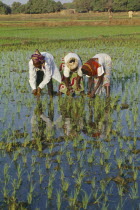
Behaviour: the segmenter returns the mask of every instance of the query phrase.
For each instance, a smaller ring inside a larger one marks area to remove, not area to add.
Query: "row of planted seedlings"
[[[119,81],[122,66],[118,67],[117,57],[112,60],[117,67],[113,69],[112,93],[110,101],[105,101],[103,97],[98,97],[94,100],[89,99],[85,96],[76,98],[62,97],[51,100],[45,95],[42,96],[41,101],[37,103],[33,96],[29,97],[30,91],[28,83],[27,58],[30,52],[26,53],[21,51],[13,58],[14,52],[7,53],[7,58],[4,53],[2,59],[4,65],[1,70],[1,79],[2,83],[1,94],[1,103],[3,111],[1,113],[2,131],[2,141],[0,142],[2,166],[1,183],[1,204],[3,207],[7,205],[18,207],[22,206],[26,208],[28,205],[34,208],[56,208],[58,209],[68,207],[90,209],[97,208],[110,208],[124,206],[129,205],[138,207],[138,201],[139,195],[138,188],[139,168],[138,164],[139,146],[139,115],[137,114],[139,110],[139,97],[138,80],[135,74],[131,74],[131,67],[135,62],[128,62],[128,72],[131,78],[127,78],[127,71],[120,82]],[[42,111],[49,119],[44,122],[40,118]],[[37,123],[32,126],[31,122],[35,115]],[[83,51],[83,56],[85,60],[88,56],[88,49],[85,55]],[[89,56],[96,50],[89,49]],[[119,57],[120,49],[114,53]],[[126,198],[126,202],[122,202],[122,198]],[[18,56],[23,57],[20,61]]]
[[[9,205],[31,205],[33,208],[41,205],[51,208],[55,207],[54,203],[54,199],[57,199],[57,208],[69,206],[74,207],[74,206],[86,208],[89,207],[93,208],[93,206],[98,208],[108,206],[116,206],[119,199],[120,201],[119,205],[123,205],[121,197],[126,196],[128,202],[130,198],[136,200],[138,197],[138,185],[137,181],[139,168],[135,160],[138,153],[134,152],[130,157],[132,147],[129,147],[130,143],[126,145],[126,139],[117,134],[122,131],[118,128],[113,130],[114,119],[112,119],[112,112],[114,112],[114,106],[107,101],[106,104],[104,99],[96,98],[95,101],[89,100],[88,101],[83,98],[79,98],[75,99],[71,98],[59,98],[59,112],[61,112],[62,118],[62,126],[64,130],[63,135],[58,138],[53,138],[54,132],[42,136],[42,133],[34,134],[33,139],[23,137],[24,139],[23,143],[17,144],[13,141],[13,146],[10,151],[7,149],[6,144],[0,145],[3,147],[2,157],[4,158],[8,151],[10,155],[8,161],[10,164],[4,164],[4,175],[2,179],[4,183],[3,190],[3,195]],[[111,198],[114,198],[118,196],[115,203],[110,201]],[[117,115],[123,110],[118,110],[115,106]],[[86,115],[88,109],[89,111],[89,116]],[[70,128],[67,127],[70,120]],[[12,179],[15,182],[11,185]],[[99,103],[103,103],[100,108]],[[69,132],[65,132],[65,130],[70,130]],[[25,185],[29,186],[25,189]],[[120,117],[120,123],[122,120]],[[60,109],[65,106],[65,108]],[[79,123],[79,118],[81,119]]]

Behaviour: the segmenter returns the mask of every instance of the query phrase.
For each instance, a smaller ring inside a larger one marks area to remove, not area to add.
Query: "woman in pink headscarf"
[[[48,90],[48,94],[51,96],[53,96],[53,85],[52,78],[59,82],[60,84],[61,80],[61,76],[59,71],[54,61],[54,59],[52,55],[46,52],[42,52],[40,53],[37,49],[34,54],[31,56],[31,60],[29,62],[29,83],[33,91],[31,92],[35,95],[40,96],[42,88],[43,89],[47,84]]]

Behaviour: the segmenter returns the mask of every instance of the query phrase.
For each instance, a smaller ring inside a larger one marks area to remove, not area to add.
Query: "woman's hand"
[[[66,92],[66,96],[67,94],[68,96],[72,94],[73,92],[73,88],[72,87],[68,87]]]
[[[87,94],[88,97],[90,97],[91,93],[91,91],[88,91]]]
[[[37,96],[40,97],[41,93],[41,88],[39,86],[37,89]]]
[[[96,85],[92,91],[91,92],[91,98],[95,98],[96,95],[95,94],[98,89],[102,83],[103,79],[103,75],[102,75],[98,77],[98,81]]]
[[[88,97],[93,98],[97,97],[96,96],[95,93],[88,93]]]
[[[67,94],[68,96],[72,94],[73,93],[73,89],[71,87],[67,88],[66,96]]]
[[[32,92],[32,95],[33,93],[35,97],[37,94],[37,89],[34,89]]]
[[[76,89],[78,92],[81,88],[80,83],[82,77],[78,75],[77,74],[76,83]]]
[[[93,94],[91,93],[89,97],[91,98],[95,98],[96,97],[95,93]]]
[[[95,98],[95,96],[96,96],[94,92],[88,91],[87,96],[91,98]]]
[[[76,86],[76,90],[79,91],[80,91],[81,87],[78,83]]]
[[[71,94],[70,90],[67,90],[66,95],[70,96],[69,95]]]

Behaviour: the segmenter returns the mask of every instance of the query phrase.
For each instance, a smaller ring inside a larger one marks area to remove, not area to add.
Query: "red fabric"
[[[59,69],[59,70],[62,75],[61,74],[62,80],[63,82],[65,78],[62,72],[63,72],[64,66],[66,64],[62,63],[61,62]]]
[[[59,69],[61,72],[63,70],[64,64],[65,63],[61,63]]]
[[[83,74],[85,69],[87,75],[90,76],[97,76],[98,74],[97,70],[100,65],[98,62],[97,63],[93,57],[92,59],[88,60],[82,67]]]

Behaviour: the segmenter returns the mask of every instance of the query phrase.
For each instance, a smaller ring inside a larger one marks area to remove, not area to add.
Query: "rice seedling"
[[[5,164],[4,167],[4,181],[5,185],[7,185],[10,179],[10,175],[8,174],[9,168],[8,164]],[[5,190],[6,190],[6,189],[5,188]]]
[[[133,156],[129,156],[128,159],[129,159],[129,163],[132,164],[133,160]]]
[[[27,158],[26,154],[23,154],[22,157],[23,163],[26,164],[27,162]]]
[[[63,181],[65,177],[64,173],[63,168],[61,168],[60,173],[60,177],[61,181]]]
[[[9,194],[9,190],[10,192],[9,188],[8,190],[5,184],[4,187],[2,189],[3,196],[5,199],[8,198]]]
[[[88,163],[92,163],[94,161],[95,155],[96,150],[94,148],[91,153],[88,154],[87,161]]]
[[[83,178],[79,176],[75,179],[76,186],[79,190],[81,187]]]
[[[95,189],[96,183],[95,177],[93,177],[91,184],[93,189]]]
[[[45,163],[46,169],[50,169],[52,164],[51,161],[51,159],[50,158],[46,158]]]
[[[41,184],[43,180],[44,176],[40,168],[39,169],[39,183]]]
[[[79,192],[77,189],[76,190],[75,189],[73,193],[71,192],[70,196],[68,198],[68,202],[70,207],[74,208],[76,204]]]
[[[57,172],[52,172],[49,177],[48,187],[51,187],[55,179],[56,173]]]
[[[139,170],[135,169],[133,171],[133,177],[134,181],[136,181],[138,177],[138,171]]]
[[[28,173],[27,177],[29,184],[31,182],[32,178],[32,172],[30,172],[31,173]]]
[[[19,153],[17,152],[14,153],[13,161],[16,161],[18,158]]]
[[[74,137],[73,142],[73,147],[76,148],[78,147],[79,143],[76,137],[75,139]]]
[[[67,151],[66,154],[69,166],[70,165],[74,164],[73,163],[73,158],[71,156],[70,151]]]
[[[126,200],[123,200],[123,202],[121,197],[119,204],[118,202],[118,204],[116,209],[119,210],[119,209],[123,209],[124,205]]]
[[[118,190],[118,195],[121,197],[125,196],[124,195],[124,186],[120,184],[120,185],[117,186]]]
[[[51,185],[50,184],[47,190],[47,198],[50,200],[52,197],[53,190],[53,186]]]
[[[105,171],[107,175],[110,171],[111,165],[113,164],[109,163],[106,163],[105,166]]]
[[[20,164],[17,166],[17,173],[18,179],[17,186],[18,190],[22,182],[22,176],[21,178],[22,172],[22,170]]]
[[[81,152],[77,152],[77,160],[79,163],[80,159],[82,159],[82,155]]]
[[[84,190],[84,196],[82,198],[82,203],[83,209],[87,209],[87,208],[91,195],[88,195]]]
[[[111,152],[110,150],[106,149],[104,152],[104,159],[107,160],[110,158]]]
[[[108,208],[108,206],[106,202],[104,202],[101,209],[103,210],[107,210]]]
[[[56,159],[59,165],[61,162],[61,156],[59,155],[57,155]]]
[[[116,162],[119,169],[120,169],[123,162],[123,160],[120,156],[119,158],[116,158]]]
[[[131,193],[130,191],[129,195],[132,200],[138,199],[139,198],[138,193],[138,184],[136,182],[131,188]]]
[[[57,209],[60,210],[61,208],[62,197],[61,196],[61,191],[59,191],[61,190],[57,191]]]
[[[82,169],[84,164],[83,160],[81,159],[79,163],[80,168]]]
[[[70,182],[68,180],[64,179],[62,181],[62,190],[65,192],[67,192],[70,185]]]

